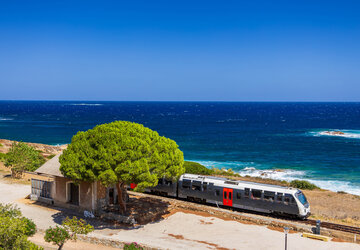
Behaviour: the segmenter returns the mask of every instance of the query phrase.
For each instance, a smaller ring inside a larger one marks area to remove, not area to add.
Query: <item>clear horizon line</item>
[[[215,102],[232,103],[360,103],[360,99],[359,101],[318,101],[314,100],[310,101],[298,101],[300,100],[292,101],[288,100],[284,101],[263,101],[259,100],[251,101],[246,101],[224,100],[65,100],[57,99],[53,100],[25,99],[1,99],[0,102],[8,101],[11,102],[21,101],[26,102],[81,102],[181,102],[185,103],[196,102],[210,102],[217,103]]]

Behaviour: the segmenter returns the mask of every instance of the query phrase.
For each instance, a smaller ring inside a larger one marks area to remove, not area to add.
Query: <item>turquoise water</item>
[[[0,138],[52,144],[68,144],[76,131],[89,129],[98,124],[119,120],[127,120],[141,123],[160,133],[177,141],[187,160],[197,161],[207,166],[231,168],[244,175],[259,176],[285,180],[300,179],[310,180],[321,187],[337,191],[341,190],[360,195],[360,103],[230,103],[208,102],[38,102],[0,101]],[[345,134],[332,134],[331,131],[340,131]]]

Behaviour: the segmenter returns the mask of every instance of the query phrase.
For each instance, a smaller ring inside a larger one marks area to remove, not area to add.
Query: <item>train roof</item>
[[[276,185],[259,183],[246,181],[234,180],[226,178],[220,177],[209,176],[205,176],[193,174],[183,174],[180,179],[189,179],[199,181],[212,183],[216,185],[220,185],[225,187],[234,188],[246,188],[259,189],[268,191],[279,192],[285,192],[292,193],[297,192],[297,189],[291,187],[287,187]]]

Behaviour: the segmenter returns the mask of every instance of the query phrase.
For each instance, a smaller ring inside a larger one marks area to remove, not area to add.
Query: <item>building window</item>
[[[52,183],[47,181],[32,179],[31,182],[31,193],[39,197],[49,198],[53,198],[51,196],[51,187]]]

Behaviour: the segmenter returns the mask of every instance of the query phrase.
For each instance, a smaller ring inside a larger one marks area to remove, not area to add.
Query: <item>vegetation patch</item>
[[[78,219],[76,216],[71,219],[68,217],[63,221],[61,226],[50,227],[50,228],[46,230],[44,238],[46,242],[53,243],[53,244],[58,246],[58,249],[62,249],[62,248],[66,241],[71,240],[75,241],[77,240],[77,236],[78,234],[82,234],[86,235],[94,230],[94,227],[86,223],[86,221],[82,219]]]
[[[209,175],[213,174],[213,173],[212,169],[210,169],[196,162],[189,161],[185,161],[184,164],[185,169],[185,173],[194,174],[205,175]]]
[[[307,181],[301,180],[294,180],[290,182],[290,186],[295,188],[311,190],[317,189],[321,189],[319,187],[314,184],[311,183]]]
[[[125,244],[124,245],[123,249],[126,250],[141,250],[145,249],[138,244],[139,243],[134,242],[133,243]]]
[[[19,209],[15,206],[11,204],[7,204],[5,205],[0,203],[0,249],[33,249],[31,250],[43,249],[30,242],[27,238],[35,234],[36,230],[36,226],[33,221],[27,218],[23,217]]]
[[[46,157],[47,159],[51,159],[56,156],[55,155],[55,154],[52,154]]]
[[[45,159],[37,150],[23,142],[14,142],[11,147],[9,151],[5,156],[3,155],[5,162],[5,167],[10,167],[13,173],[18,173],[21,175],[25,171],[34,171],[38,168],[45,163]]]

